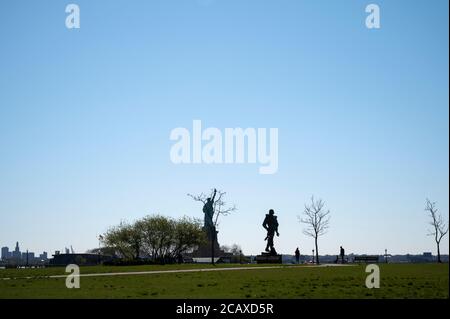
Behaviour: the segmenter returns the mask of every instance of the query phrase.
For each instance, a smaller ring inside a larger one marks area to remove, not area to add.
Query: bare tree
[[[226,192],[220,190],[212,189],[211,191],[211,195],[207,195],[203,193],[203,192],[199,195],[186,194],[190,197],[195,201],[202,202],[204,206],[207,202],[208,197],[209,198],[213,199],[213,211],[214,209],[213,222],[214,228],[218,228],[219,224],[219,218],[222,216],[226,216],[237,210],[235,205],[230,206],[226,203],[224,199],[226,194]],[[213,236],[211,243],[212,263],[214,266],[214,256],[215,236]]]
[[[435,241],[437,245],[437,251],[438,263],[441,263],[440,248],[440,243],[443,237],[448,233],[449,229],[448,223],[443,220],[442,215],[437,213],[438,209],[436,207],[436,203],[432,202],[428,199],[426,199],[426,206],[425,211],[427,211],[432,220],[429,224],[433,227],[433,230],[430,230],[428,234],[430,236],[434,236]]]
[[[308,236],[313,237],[315,241],[315,255],[316,264],[319,264],[318,239],[320,236],[324,235],[329,227],[330,215],[329,217],[330,211],[328,210],[324,211],[324,202],[320,199],[316,201],[312,195],[310,204],[305,204],[304,214],[304,218],[298,216],[300,222],[306,224],[307,224],[307,228],[303,230],[303,233]]]

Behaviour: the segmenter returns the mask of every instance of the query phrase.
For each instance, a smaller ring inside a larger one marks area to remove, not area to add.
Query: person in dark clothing
[[[300,262],[300,252],[298,246],[295,251],[295,253],[296,263],[299,264]]]

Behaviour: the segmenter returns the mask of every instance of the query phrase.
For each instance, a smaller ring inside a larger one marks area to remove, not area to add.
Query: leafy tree
[[[122,222],[117,226],[111,228],[101,237],[103,243],[108,249],[124,259],[132,259],[136,260],[143,256],[151,259],[155,262],[172,262],[191,250],[205,241],[205,236],[199,220],[186,217],[181,218],[177,220],[167,217],[159,215],[147,216],[131,224]]]
[[[240,255],[242,252],[242,250],[240,246],[236,244],[234,244],[230,246],[225,245],[221,246],[221,248],[224,252],[229,253],[233,255]]]
[[[177,221],[175,224],[175,237],[174,248],[173,252],[176,257],[187,252],[191,252],[195,248],[202,244],[207,242],[205,234],[202,229],[201,221],[197,219],[185,216]]]
[[[126,259],[138,259],[140,255],[140,252],[142,244],[142,240],[139,228],[134,224],[130,224],[122,222],[117,226],[111,228],[104,234],[102,242],[105,246],[110,247],[114,247],[118,255]]]
[[[164,259],[170,256],[170,251],[175,239],[175,223],[172,219],[159,215],[155,215],[153,216],[147,216],[141,220],[142,226],[142,234],[144,251],[155,261],[164,261]]]

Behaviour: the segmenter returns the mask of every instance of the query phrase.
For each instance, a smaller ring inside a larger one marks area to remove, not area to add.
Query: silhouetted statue
[[[206,202],[203,207],[204,219],[204,228],[207,233],[210,240],[215,239],[216,233],[216,232],[213,220],[214,212],[214,202],[216,194],[216,189],[214,189],[213,197],[211,198],[207,198]]]
[[[274,247],[274,243],[273,240],[275,233],[279,236],[278,229],[278,223],[277,218],[274,214],[274,210],[272,209],[271,209],[265,218],[262,226],[267,230],[267,235],[265,239],[266,240],[267,240],[266,252],[268,252],[272,255],[277,255],[277,253]]]
[[[300,262],[300,251],[298,247],[297,247],[295,251],[295,255],[296,263],[299,264]]]

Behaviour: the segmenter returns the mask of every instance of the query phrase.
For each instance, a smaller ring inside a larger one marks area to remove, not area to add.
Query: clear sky
[[[424,209],[427,196],[435,202],[448,221],[449,189],[448,1],[270,0],[95,0],[72,0],[81,8],[81,28],[69,30],[65,26],[67,0],[11,1],[1,0],[0,5],[0,245],[12,248],[18,240],[22,249],[53,252],[72,245],[78,253],[98,246],[97,236],[122,220],[132,221],[147,214],[158,213],[175,217],[186,215],[203,218],[202,207],[186,196],[216,187],[228,191],[228,201],[237,205],[239,212],[221,219],[219,237],[220,244],[238,243],[246,254],[257,254],[265,248],[265,232],[261,225],[266,212],[272,207],[278,216],[281,236],[274,241],[279,252],[292,254],[298,245],[303,253],[311,253],[314,241],[304,235],[297,218],[311,195],[322,198],[331,212],[331,228],[319,242],[321,254],[337,254],[340,244],[350,253],[408,253],[436,252],[433,239],[426,236],[428,219]],[[279,169],[275,175],[258,175],[258,165],[174,165],[170,160],[170,131],[177,127],[191,128],[193,119],[200,119],[205,127],[279,128]],[[367,29],[365,6],[371,3],[379,4],[381,11],[381,29]],[[442,253],[449,253],[447,236],[442,243]]]

